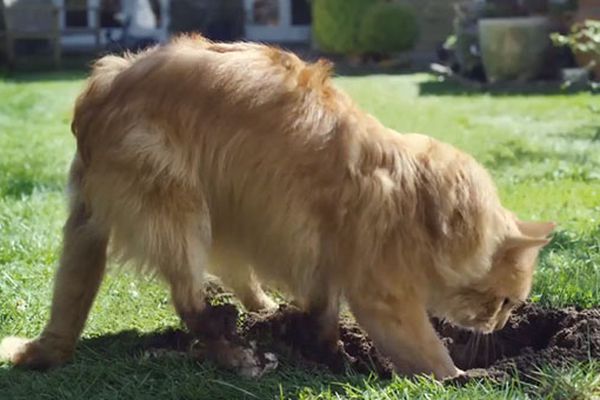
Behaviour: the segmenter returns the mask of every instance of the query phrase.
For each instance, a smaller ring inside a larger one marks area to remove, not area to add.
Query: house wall
[[[435,51],[439,44],[444,42],[447,37],[452,33],[453,27],[454,12],[453,5],[457,1],[447,0],[396,0],[400,3],[406,4],[414,10],[420,25],[420,38],[415,51]]]
[[[421,26],[421,35],[415,51],[419,52],[432,52],[452,33],[452,22],[454,17],[453,4],[457,0],[394,0],[412,7]],[[171,24],[172,31],[200,30],[206,32],[207,26],[214,17],[220,3],[226,3],[242,9],[242,0],[173,0],[171,6],[172,17]],[[274,42],[282,39],[273,37]]]

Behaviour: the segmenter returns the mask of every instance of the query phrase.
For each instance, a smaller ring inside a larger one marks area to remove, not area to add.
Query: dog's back
[[[328,225],[334,225],[340,186],[339,177],[344,175],[342,158],[347,156],[337,141],[346,139],[331,134],[340,131],[339,109],[353,106],[350,101],[328,83],[329,69],[325,63],[307,64],[290,53],[258,44],[215,44],[200,38],[181,38],[166,46],[124,58],[109,56],[97,62],[86,89],[77,101],[73,128],[86,177],[82,189],[97,218],[111,228],[114,252],[123,258],[168,274],[174,264],[185,262],[185,243],[196,241],[215,250],[217,258],[230,251],[230,243],[235,243],[236,251],[267,269],[263,275],[282,281],[297,282],[299,287],[310,276],[319,256],[324,214]]]

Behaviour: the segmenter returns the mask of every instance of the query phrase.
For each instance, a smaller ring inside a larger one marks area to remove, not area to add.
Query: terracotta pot
[[[600,0],[579,0],[578,5],[578,10],[574,18],[574,23],[580,23],[586,20],[596,20],[600,21]],[[592,71],[595,79],[600,81],[600,54],[594,54],[578,52],[575,52],[575,56],[577,63],[580,67],[587,67],[592,61],[596,61],[596,65]]]

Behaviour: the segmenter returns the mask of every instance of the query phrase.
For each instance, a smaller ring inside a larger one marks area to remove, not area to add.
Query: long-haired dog
[[[50,320],[40,337],[31,341],[6,339],[3,352],[17,365],[44,368],[69,361],[106,268],[107,255],[158,274],[169,284],[175,309],[194,334],[209,328],[201,318],[205,309],[204,276],[208,271],[220,277],[250,311],[275,306],[260,284],[274,285],[290,295],[319,323],[314,341],[337,346],[339,300],[345,298],[357,320],[402,373],[432,373],[440,379],[460,373],[428,320],[431,314],[486,333],[503,327],[514,305],[524,301],[530,289],[535,260],[554,224],[523,222],[502,207],[490,177],[474,159],[452,147],[421,135],[400,135],[359,109],[346,94],[332,85],[328,63],[307,64],[294,55],[272,47],[250,43],[218,44],[199,37],[182,37],[165,46],[125,57],[107,56],[98,61],[76,106],[72,128],[78,146],[70,174],[70,214],[64,230],[64,247],[56,279]]]

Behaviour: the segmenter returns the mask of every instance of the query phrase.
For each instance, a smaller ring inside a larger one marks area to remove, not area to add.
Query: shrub
[[[554,44],[561,47],[566,46],[572,50],[579,66],[591,69],[596,80],[600,80],[600,21],[590,20],[585,21],[574,25],[568,35],[562,35],[557,33],[550,35]]]
[[[600,22],[592,20],[587,20],[582,23],[574,24],[569,34],[563,35],[556,33],[551,35],[551,39],[556,46],[569,46],[574,52],[591,53],[600,55]]]
[[[346,54],[357,53],[361,52],[358,37],[362,20],[367,10],[380,0],[313,0],[313,31],[316,41],[323,50],[334,53]]]
[[[360,29],[359,36],[359,43],[361,48],[366,52],[386,53],[403,51],[413,48],[418,38],[418,26],[415,14],[409,7],[395,3],[380,3],[369,8],[364,16]]]

